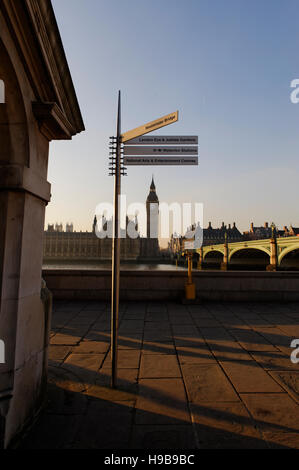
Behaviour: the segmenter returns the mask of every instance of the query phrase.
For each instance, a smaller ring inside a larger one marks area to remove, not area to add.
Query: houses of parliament
[[[48,225],[48,229],[44,233],[44,262],[65,261],[109,261],[112,257],[112,238],[101,238],[97,236],[97,218],[95,217],[93,223],[91,232],[78,232],[74,231],[73,224],[66,224],[66,229],[64,232],[62,224]],[[127,231],[130,224],[134,224],[134,229],[138,234],[136,238],[125,237],[121,239],[121,259],[129,261],[148,261],[157,259],[160,255],[160,251],[158,239],[158,225],[159,201],[156,190],[154,179],[152,179],[149,194],[146,201],[147,221],[147,238],[141,237],[138,231],[138,221],[136,217],[134,221],[127,219]],[[112,224],[112,220],[103,222],[103,229],[107,230],[107,225]]]

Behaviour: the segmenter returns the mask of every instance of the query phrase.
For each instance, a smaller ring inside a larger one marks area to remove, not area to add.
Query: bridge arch
[[[212,253],[217,253],[223,256],[224,256],[224,251],[221,251],[221,250],[217,248],[218,249],[212,248],[214,249],[209,249],[206,251],[204,251],[203,257],[203,261],[204,261],[206,257]]]
[[[204,256],[203,261],[204,266],[208,269],[220,269],[223,262],[224,254],[221,250],[215,249],[207,251]]]
[[[278,259],[278,265],[281,265],[285,257],[289,254],[293,252],[298,252],[299,254],[299,246],[298,244],[296,245],[291,245],[290,247],[286,248],[279,254]]]
[[[239,247],[241,248],[232,251],[229,258],[229,265],[230,269],[241,270],[254,270],[256,271],[265,270],[270,263],[270,252],[266,249],[262,249],[258,247]]]
[[[242,246],[232,250],[229,254],[229,261],[231,261],[232,256],[233,256],[237,253],[243,251],[250,251],[248,250],[256,251],[260,251],[266,253],[270,258],[270,249],[265,248],[267,247],[259,246]]]

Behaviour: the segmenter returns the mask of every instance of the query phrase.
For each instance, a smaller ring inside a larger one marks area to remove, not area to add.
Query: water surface
[[[43,269],[52,270],[104,270],[111,271],[111,263],[70,263],[66,262],[64,263],[46,263],[43,265]],[[121,263],[120,270],[145,271],[184,271],[187,269],[184,267],[177,267],[171,264],[163,264],[139,263]]]

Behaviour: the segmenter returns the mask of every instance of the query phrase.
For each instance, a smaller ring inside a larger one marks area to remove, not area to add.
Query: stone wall
[[[203,300],[240,301],[268,301],[283,300],[288,301],[299,300],[299,272],[235,272],[195,271],[192,276],[196,286],[198,297]],[[121,300],[180,300],[184,295],[184,287],[188,272],[180,271],[121,271],[120,294]],[[55,299],[93,299],[110,300],[111,290],[111,273],[107,271],[71,270],[45,270],[43,274],[49,288]]]
[[[43,234],[45,209],[50,200],[51,188],[47,178],[49,144],[51,140],[69,139],[84,129],[80,112],[53,10],[50,0],[0,0],[0,80],[2,92],[0,99],[0,314],[0,339],[5,343],[5,363],[0,365],[0,449],[8,447],[22,430],[38,413],[44,401],[47,370],[47,349],[51,312],[51,302],[45,298],[46,292],[42,287]]]

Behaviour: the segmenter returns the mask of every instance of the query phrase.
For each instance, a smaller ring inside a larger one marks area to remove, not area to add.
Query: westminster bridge
[[[198,268],[201,269],[208,266],[218,267],[224,270],[231,268],[237,268],[243,266],[250,266],[262,269],[272,270],[283,269],[299,269],[299,236],[292,237],[285,237],[236,242],[232,243],[217,244],[204,246],[197,250],[198,260]]]

